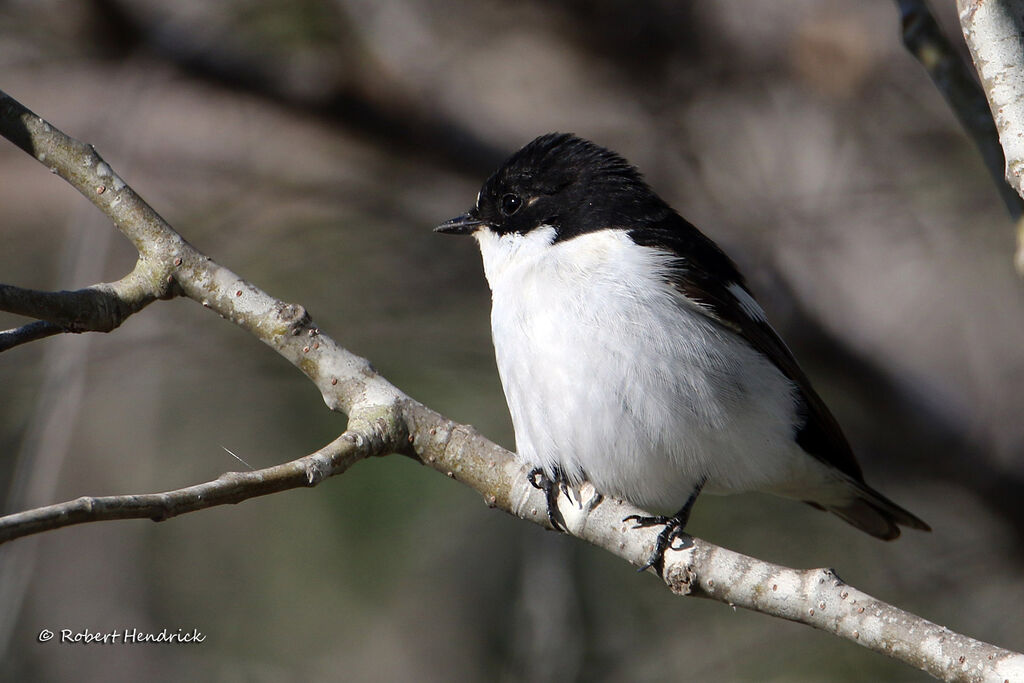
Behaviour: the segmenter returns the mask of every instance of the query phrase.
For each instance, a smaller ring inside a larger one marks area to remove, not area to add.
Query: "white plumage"
[[[551,475],[557,466],[573,484],[588,478],[600,492],[624,498],[652,510],[674,512],[705,476],[707,492],[724,493],[759,490],[823,503],[851,498],[845,476],[808,455],[794,442],[796,387],[767,359],[670,285],[668,270],[676,255],[635,244],[624,230],[606,229],[555,242],[555,228],[544,225],[525,234],[475,230],[492,296],[492,330],[498,367],[513,422],[519,458]],[[743,291],[746,312],[764,319],[758,304]]]

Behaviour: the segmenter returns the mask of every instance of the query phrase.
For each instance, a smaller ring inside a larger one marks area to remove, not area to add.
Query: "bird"
[[[530,468],[530,482],[546,493],[549,519],[554,530],[567,531],[557,507],[557,495],[588,480],[598,492],[662,514],[626,517],[640,528],[664,525],[644,566],[662,572],[665,551],[678,540],[686,544],[685,527],[698,495],[761,491],[810,504],[881,540],[896,539],[902,526],[930,532],[929,525],[868,485],[840,426],[776,331],[733,261],[717,245],[658,196],[637,169],[617,153],[568,132],[540,135],[513,154],[483,183],[472,209],[435,227],[435,232],[474,237],[478,245],[491,295],[491,329],[497,367],[514,428],[517,457]]]

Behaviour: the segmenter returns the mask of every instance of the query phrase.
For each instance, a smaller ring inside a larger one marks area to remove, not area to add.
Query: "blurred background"
[[[657,191],[730,253],[846,430],[871,483],[935,527],[886,545],[803,505],[765,496],[701,497],[688,530],[717,544],[793,567],[829,566],[862,590],[961,632],[1012,649],[1024,649],[1024,422],[1024,286],[1012,270],[1013,228],[978,155],[920,66],[902,49],[896,4],[888,0],[532,1],[322,0],[178,0],[0,1],[0,87],[70,135],[88,142],[192,244],[277,297],[307,306],[318,325],[409,394],[510,448],[515,447],[488,336],[489,296],[473,242],[431,234],[430,227],[469,208],[482,181],[506,155],[542,132],[572,131],[618,151],[640,167]],[[155,523],[127,521],[73,527],[0,546],[0,678],[7,680],[349,680],[922,681],[926,675],[821,632],[708,601],[672,598],[658,581],[597,550],[487,509],[477,494],[399,456],[364,462],[324,484]],[[226,448],[257,469],[305,455],[337,436],[346,426],[298,371],[249,336],[187,299],[153,304],[112,334],[54,337],[0,355],[0,486],[7,512],[78,497],[159,491],[201,482],[242,466]],[[0,143],[0,281],[40,289],[71,289],[122,277],[134,264],[135,252],[95,208],[13,145]],[[42,630],[199,629],[207,640],[193,645],[66,645],[36,642]],[[951,3],[934,3],[949,37],[962,44]],[[0,329],[26,321],[0,314]]]

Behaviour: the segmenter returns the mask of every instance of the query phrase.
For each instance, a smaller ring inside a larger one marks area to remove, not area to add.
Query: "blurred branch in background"
[[[124,53],[147,53],[171,63],[188,75],[226,88],[246,92],[347,127],[373,139],[376,143],[410,156],[426,159],[449,169],[478,175],[488,171],[502,158],[504,153],[443,115],[432,101],[409,91],[379,67],[373,57],[373,46],[364,42],[346,13],[354,10],[347,2],[338,2],[321,10],[327,14],[319,23],[341,34],[309,68],[312,73],[300,75],[279,63],[260,46],[248,47],[240,40],[227,40],[216,30],[195,31],[195,26],[156,21],[152,16],[120,0],[90,0],[97,17],[97,29],[110,34],[101,44],[117,46]],[[363,5],[370,12],[374,5]]]
[[[1016,468],[998,462],[964,435],[956,426],[921,405],[919,400],[880,368],[873,360],[858,353],[818,323],[809,312],[796,304],[790,312],[794,324],[805,332],[804,350],[819,348],[819,353],[828,355],[836,367],[843,369],[843,374],[856,380],[844,382],[848,391],[864,404],[875,404],[886,417],[888,430],[903,436],[898,442],[881,440],[870,447],[878,450],[894,472],[914,481],[957,481],[964,489],[969,490],[1006,521],[1009,535],[1014,541],[1008,546],[1017,556],[1024,557],[1024,509],[1019,493],[1024,490],[1024,476]],[[795,293],[789,292],[794,302],[798,300]],[[785,284],[779,284],[780,289],[787,290]]]
[[[481,492],[488,505],[548,527],[543,493],[529,483],[526,470],[516,459],[469,428],[454,423],[408,397],[317,328],[302,308],[276,300],[194,249],[108,167],[93,148],[68,137],[0,91],[0,132],[95,202],[136,246],[155,287],[153,298],[167,297],[172,282],[182,293],[242,327],[285,357],[317,384],[328,406],[349,415],[348,431],[318,453],[271,469],[226,474],[214,482],[159,494],[86,498],[0,517],[0,538],[9,539],[83,522],[144,516],[157,519],[318,482],[345,471],[358,459],[395,452],[408,454]],[[844,583],[830,570],[793,571],[692,538],[689,543],[666,554],[662,577],[674,593],[707,597],[809,625],[910,664],[946,681],[1024,677],[1024,655],[965,637],[874,598]],[[562,495],[559,506],[569,532],[636,565],[645,565],[656,531],[632,527],[624,521],[643,512],[623,502],[604,498],[584,484],[573,501]],[[43,296],[39,311],[69,313],[63,304],[53,307],[53,300],[82,301],[79,292]],[[118,178],[110,197],[98,203],[94,188],[107,177]],[[13,307],[21,314],[35,310],[16,298]]]
[[[87,398],[91,340],[87,336],[74,339],[67,337],[45,347],[43,362],[44,372],[22,443],[14,454],[13,473],[3,505],[4,515],[44,505],[53,500],[66,458],[73,452],[73,432]],[[61,266],[71,281],[93,281],[99,278],[109,258],[113,233],[96,212],[83,211],[68,222],[61,244],[52,247],[62,253]],[[127,310],[119,306],[94,305],[106,299],[107,293],[92,290],[76,292],[50,293],[30,293],[29,298],[43,301],[41,315],[33,315],[34,305],[15,305],[21,314],[48,319],[0,334],[0,352],[11,346],[2,343],[11,337],[27,343],[33,329],[44,329],[55,334],[67,331],[74,320],[95,319],[98,309]],[[37,539],[28,539],[24,545],[15,546],[0,554],[0,603],[6,606],[0,615],[0,660],[7,654],[12,644],[17,621],[37,560]],[[0,310],[7,310],[9,286],[0,284]],[[118,326],[108,315],[100,314],[107,322],[98,322],[98,328]],[[94,236],[89,234],[91,228],[99,228]],[[0,98],[0,117],[5,111]]]

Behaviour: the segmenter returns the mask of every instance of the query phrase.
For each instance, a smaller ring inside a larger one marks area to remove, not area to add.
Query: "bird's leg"
[[[622,521],[636,521],[635,528],[639,528],[665,524],[664,529],[659,533],[652,552],[645,564],[637,570],[642,572],[651,567],[655,568],[659,575],[662,575],[664,566],[664,554],[676,539],[682,536],[693,506],[707,479],[705,475],[698,481],[690,495],[680,510],[672,516],[654,516],[648,517],[637,515],[630,515]]]
[[[557,499],[559,490],[568,496],[568,485],[565,477],[559,468],[554,469],[554,478],[548,477],[542,468],[534,468],[527,475],[529,483],[536,488],[544,492],[546,500],[548,520],[555,531],[568,532],[564,519],[558,508]]]

